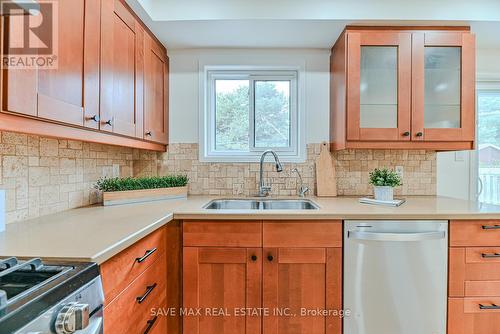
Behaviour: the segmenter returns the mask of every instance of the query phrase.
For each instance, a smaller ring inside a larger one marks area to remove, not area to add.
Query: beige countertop
[[[356,197],[318,198],[314,197],[309,198],[320,206],[320,210],[208,210],[201,208],[209,201],[221,197],[207,196],[191,196],[184,200],[162,201],[106,207],[97,206],[75,209],[18,223],[7,224],[6,231],[0,234],[0,257],[12,256],[25,257],[62,258],[66,260],[89,261],[102,263],[145,236],[173,219],[281,219],[285,220],[298,219],[500,219],[500,206],[483,204],[444,197],[423,196],[407,197],[407,202],[399,207],[388,207],[360,204]]]

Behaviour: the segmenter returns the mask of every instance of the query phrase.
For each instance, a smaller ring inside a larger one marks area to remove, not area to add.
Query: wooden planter
[[[165,188],[151,189],[135,190],[125,191],[107,192],[103,192],[103,205],[105,206],[134,203],[169,199],[173,199],[186,198],[187,196],[188,186],[178,187]]]

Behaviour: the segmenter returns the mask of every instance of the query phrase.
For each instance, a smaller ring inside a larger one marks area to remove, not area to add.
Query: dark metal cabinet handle
[[[402,134],[402,135],[406,137],[409,136],[410,136],[410,132],[407,131]]]
[[[149,131],[144,134],[147,136],[152,136],[152,132],[150,131]]]
[[[99,122],[100,120],[100,119],[99,115],[94,115],[91,117],[86,118],[89,120],[94,120],[92,121]]]
[[[416,135],[416,137],[422,137],[423,135],[423,133],[421,132],[417,132]]]
[[[104,123],[110,126],[112,126],[112,120],[111,119],[107,121]]]
[[[145,331],[144,330],[144,334],[148,334],[154,325],[158,317],[159,316],[155,316],[155,317],[149,320],[147,320],[147,327]]]
[[[136,297],[136,300],[139,304],[143,302],[154,289],[157,285],[157,283],[152,284],[154,285],[147,286],[146,292],[141,296]]]
[[[269,262],[272,262],[274,258],[273,257],[272,255],[268,255],[267,258]]]
[[[139,264],[140,263],[144,261],[158,249],[156,248],[154,248],[150,250],[147,250],[143,256],[141,257],[136,258],[136,260]]]
[[[495,310],[500,309],[500,305],[493,304],[489,305],[487,305],[479,304],[479,308],[483,310]]]
[[[500,225],[482,225],[482,229],[488,230],[499,229],[500,229]]]
[[[252,255],[251,258],[251,260],[255,262],[257,260],[257,256],[256,255]]]
[[[484,258],[496,258],[500,257],[500,254],[498,253],[489,254],[485,253],[483,253],[480,255]]]

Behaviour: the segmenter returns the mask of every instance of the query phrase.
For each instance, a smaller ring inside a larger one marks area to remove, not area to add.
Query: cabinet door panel
[[[99,129],[99,119],[95,116],[100,116],[99,109],[100,109],[99,102],[99,82],[100,78],[99,74],[100,68],[100,31],[101,9],[101,4],[100,0],[85,0],[85,20],[84,43],[84,90],[83,94],[84,112],[84,126],[88,128]]]
[[[247,316],[237,315],[238,309],[245,308],[259,308],[261,304],[261,285],[262,265],[261,258],[262,250],[258,248],[221,248],[185,247],[183,254],[183,307],[188,309],[200,309],[201,314],[188,314],[183,316],[183,332],[191,334],[201,333],[206,334],[261,333],[261,316]],[[221,313],[221,310],[227,311],[227,314]]]
[[[125,6],[118,0],[103,0],[102,5],[101,53],[101,129],[129,136],[136,136],[136,91],[143,89],[136,87],[136,70],[140,68],[141,64],[137,62],[137,48],[142,47],[143,39],[143,31]]]
[[[41,117],[79,125],[83,125],[83,91],[84,21],[85,1],[82,0],[58,1],[59,12],[58,19],[58,65],[56,70],[40,70],[38,73],[38,116]]]
[[[168,143],[168,64],[169,60],[164,51],[151,36],[146,35],[145,42],[145,78],[144,115],[145,119],[144,138],[148,140],[164,143]]]
[[[403,141],[411,139],[405,133],[410,131],[410,98],[411,76],[411,34],[394,32],[365,32],[357,33],[349,32],[348,37],[348,74],[347,123],[347,140],[374,140]]]
[[[442,33],[422,32],[413,34],[412,78],[413,82],[412,129],[412,141],[474,141],[475,97],[475,36],[470,33],[454,32]]]
[[[69,0],[65,1],[58,1],[57,30],[57,54],[57,65],[56,69],[22,70],[4,71],[5,84],[4,93],[5,93],[4,110],[76,125],[84,125],[84,113],[98,114],[98,91],[88,86],[86,80],[91,84],[98,78],[98,62],[92,61],[98,51],[98,44],[95,39],[95,19],[99,17],[99,11],[98,0]],[[6,20],[9,37],[15,39],[22,39],[22,36],[10,35],[15,33],[16,29],[10,30],[10,21]]]
[[[263,318],[263,333],[272,334],[284,333],[289,334],[322,333],[341,333],[341,318],[334,316],[325,316],[306,312],[313,310],[341,310],[341,263],[342,255],[341,248],[264,248],[263,281],[263,307],[271,310],[270,315]]]

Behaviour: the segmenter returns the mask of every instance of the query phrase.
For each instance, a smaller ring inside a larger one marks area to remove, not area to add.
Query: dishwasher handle
[[[412,233],[401,232],[397,233],[379,232],[352,231],[351,231],[348,231],[348,238],[356,240],[381,241],[400,241],[407,242],[424,241],[431,240],[442,239],[446,237],[445,231],[422,232]]]

